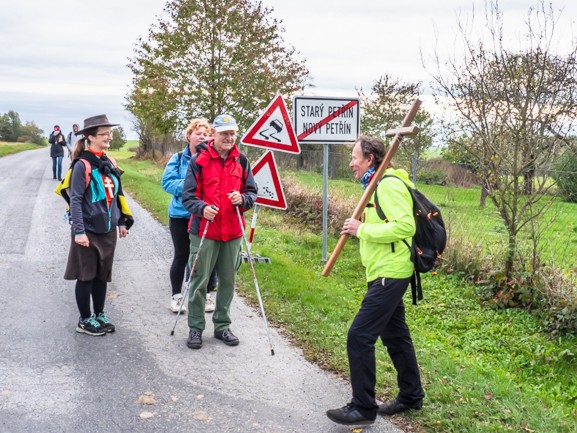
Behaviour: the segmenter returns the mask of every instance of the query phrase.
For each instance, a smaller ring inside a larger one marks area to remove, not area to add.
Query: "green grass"
[[[0,140],[0,157],[6,156],[12,154],[28,150],[38,149],[40,147],[44,147],[33,143],[15,143],[1,142]]]
[[[484,432],[502,431],[577,432],[577,418],[574,408],[577,402],[576,353],[577,339],[562,339],[551,341],[547,335],[540,333],[536,319],[523,310],[494,310],[482,306],[474,289],[457,278],[445,275],[424,277],[425,300],[416,307],[407,306],[407,316],[417,351],[427,395],[427,403],[423,411],[408,415],[409,420],[422,425],[422,431],[437,432]],[[260,224],[255,231],[254,252],[271,259],[272,264],[257,265],[256,270],[268,317],[280,326],[304,351],[307,358],[332,371],[347,377],[346,331],[359,306],[366,288],[363,280],[364,272],[358,257],[358,246],[355,240],[349,240],[329,278],[321,277],[320,253],[322,241],[319,235],[285,225],[280,211],[262,209],[259,213]],[[384,399],[394,397],[396,390],[394,371],[385,350],[379,346],[377,354],[379,396]],[[240,268],[241,293],[257,305],[249,266]],[[331,251],[336,240],[332,239],[330,245]]]
[[[109,152],[116,158],[119,165],[125,172],[122,178],[123,188],[136,200],[164,225],[168,225],[168,216],[167,212],[168,206],[171,196],[164,191],[160,185],[164,168],[156,165],[151,165],[150,161],[139,161],[129,158],[123,157],[121,153],[117,152]]]
[[[427,276],[423,280],[425,299],[415,307],[407,304],[407,319],[412,331],[427,396],[423,410],[397,419],[402,424],[409,422],[411,431],[432,432],[577,432],[577,358],[577,339],[568,337],[552,340],[540,331],[536,319],[523,310],[494,310],[481,305],[473,288],[455,277],[444,275]],[[321,235],[288,224],[283,211],[261,208],[253,245],[253,252],[270,258],[272,263],[255,265],[261,292],[269,321],[275,324],[301,348],[308,359],[331,371],[347,377],[346,331],[358,308],[366,288],[356,240],[349,240],[329,277],[321,277]],[[113,153],[126,172],[124,176],[125,189],[160,220],[165,222],[166,206],[170,196],[162,191],[159,182],[163,169],[147,161],[129,160],[130,152]],[[377,347],[378,393],[381,399],[393,397],[396,390],[394,370],[384,348]],[[239,291],[253,305],[258,306],[250,266],[241,266],[239,273]],[[346,195],[360,194],[354,182],[331,183],[329,189]],[[446,194],[446,189],[432,187],[425,192],[439,202]],[[307,173],[298,174],[303,183],[318,187],[318,178]],[[489,230],[496,224],[489,213],[482,230]],[[333,249],[337,239],[329,237],[329,252]],[[458,211],[474,214],[479,210],[464,208]],[[454,196],[454,206],[460,205],[462,198]],[[335,400],[334,405],[347,403]]]

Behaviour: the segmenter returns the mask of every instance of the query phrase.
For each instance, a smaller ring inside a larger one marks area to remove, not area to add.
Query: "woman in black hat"
[[[72,228],[72,240],[64,278],[68,280],[76,280],[75,294],[80,316],[76,331],[95,336],[104,335],[115,330],[104,310],[107,286],[110,281],[117,236],[125,237],[134,222],[122,191],[120,177],[122,172],[113,159],[106,155],[105,150],[109,148],[112,137],[112,127],[118,125],[110,123],[105,114],[85,119],[83,130],[77,131],[84,136],[77,141],[73,150],[71,169],[62,183],[61,191],[62,195],[68,194],[70,202],[70,216]],[[93,308],[91,311],[91,297]]]

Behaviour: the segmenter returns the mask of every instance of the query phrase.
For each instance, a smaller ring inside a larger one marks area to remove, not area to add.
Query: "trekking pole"
[[[207,233],[208,227],[211,221],[207,220],[198,248],[193,264],[185,284],[186,286],[182,301],[180,304],[176,319],[170,335],[173,336],[179,318],[182,310],[182,306],[183,302],[187,299],[188,294],[191,280],[198,260],[203,243]]]
[[[250,251],[250,248],[248,244],[244,227],[242,223],[242,220],[238,206],[235,206],[237,214],[243,237],[247,251],[248,260],[250,264],[256,291],[265,326],[266,332],[270,347],[271,351],[271,355],[274,356],[275,354],[269,331],[268,325],[264,308],[259,288],[255,270],[254,265]]]

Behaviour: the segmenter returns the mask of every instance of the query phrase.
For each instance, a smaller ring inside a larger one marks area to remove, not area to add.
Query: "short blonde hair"
[[[204,127],[210,132],[211,127],[209,121],[205,118],[194,118],[188,126],[185,131],[185,138],[188,143],[190,136],[192,132],[196,131],[199,127]]]

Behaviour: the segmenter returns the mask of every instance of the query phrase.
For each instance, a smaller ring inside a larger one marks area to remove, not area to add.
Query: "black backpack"
[[[416,231],[410,246],[404,239],[403,241],[411,251],[411,259],[414,265],[414,271],[411,281],[413,304],[416,305],[418,300],[422,300],[423,298],[420,274],[431,271],[439,265],[441,256],[446,246],[446,231],[444,222],[441,215],[440,209],[427,198],[423,193],[416,189],[408,186],[403,180],[396,176],[392,175],[386,175],[382,177],[393,177],[402,181],[409,191],[413,200],[413,210],[416,226]],[[375,205],[378,216],[383,220],[388,221],[378,202],[378,196],[375,190]],[[394,244],[392,246],[394,252]]]

